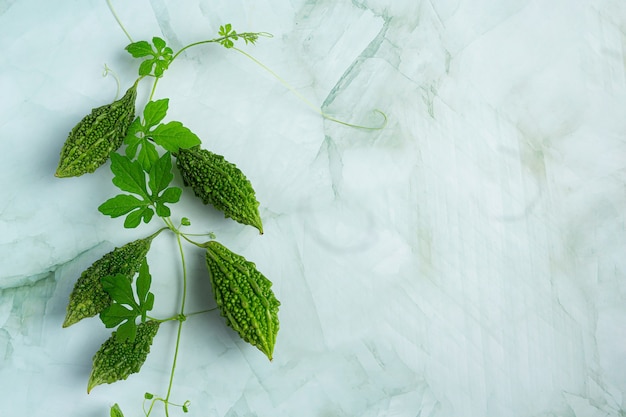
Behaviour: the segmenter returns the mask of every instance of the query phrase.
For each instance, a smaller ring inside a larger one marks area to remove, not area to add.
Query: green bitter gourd
[[[101,281],[102,277],[121,274],[131,280],[138,271],[150,248],[152,240],[155,235],[146,238],[133,241],[108,253],[94,263],[80,275],[70,295],[66,316],[63,327],[68,327],[85,318],[97,315],[112,303],[111,297],[104,290]]]
[[[137,81],[128,89],[123,97],[112,103],[93,109],[91,113],[83,118],[71,131],[61,150],[59,164],[56,171],[55,176],[60,177],[73,177],[93,172],[100,166],[106,162],[110,153],[118,149],[121,145],[134,118],[135,110],[135,102],[137,94]]]
[[[149,353],[152,342],[159,329],[159,322],[151,320],[144,323],[140,323],[137,327],[137,333],[134,341],[126,340],[122,342],[118,341],[116,336],[116,332],[113,332],[111,337],[105,342],[94,356],[92,369],[88,383],[88,393],[97,385],[114,383],[114,382],[127,379],[129,375],[139,372]]]
[[[206,252],[206,261],[215,298],[221,313],[226,319],[226,323],[239,333],[240,337],[247,342],[255,346],[271,360],[279,326],[278,311],[280,304],[271,289],[273,283],[257,270],[255,264],[247,260],[242,256],[234,253],[216,241],[211,241],[205,244]]]
[[[238,167],[229,162],[222,156],[196,146],[188,149],[181,149],[177,154],[177,166],[182,176],[184,184],[191,187],[196,195],[206,204],[210,204],[237,222],[255,227],[262,234],[263,228],[258,209],[259,203],[256,199],[255,192],[250,182]]]

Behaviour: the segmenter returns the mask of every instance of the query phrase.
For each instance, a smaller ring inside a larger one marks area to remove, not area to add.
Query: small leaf
[[[132,307],[138,307],[137,303],[136,303],[131,285],[128,279],[122,275],[118,275],[112,276],[107,276],[102,278],[101,281],[103,289],[111,296],[116,303],[128,305]]]
[[[160,60],[156,60],[155,62],[155,66],[154,75],[158,78],[162,77],[162,76],[164,72],[168,67],[168,63],[166,61]]]
[[[146,400],[150,400],[154,398],[154,395],[148,392],[147,391],[144,395],[144,397]]]
[[[150,289],[151,281],[151,276],[149,271],[149,267],[145,258],[139,270],[139,275],[136,282],[137,292],[138,297],[140,305],[145,301]]]
[[[98,209],[102,214],[107,215],[113,218],[119,217],[132,211],[139,207],[147,205],[145,201],[140,200],[131,195],[119,195],[108,200],[99,206]]]
[[[173,178],[171,156],[169,152],[167,152],[153,164],[149,173],[149,187],[152,192],[153,199],[155,197],[169,185]]]
[[[168,109],[169,99],[165,98],[166,99],[162,99],[154,101],[150,101],[145,107],[143,114],[144,121],[143,122],[143,126],[145,127],[145,131],[161,122],[166,115]]]
[[[110,417],[124,417],[124,416],[118,404],[114,404],[111,408],[110,413]]]
[[[106,328],[113,328],[117,326],[121,323],[128,320],[134,320],[137,316],[134,311],[127,308],[120,304],[112,304],[100,313],[100,318]]]
[[[190,220],[186,217],[183,217],[181,220],[181,225],[186,226],[190,226],[191,224]]]
[[[151,45],[146,41],[138,41],[140,42],[131,43],[125,48],[133,57],[138,58],[153,55],[153,50]]]
[[[139,163],[117,153],[113,152],[111,155],[111,170],[115,175],[112,181],[114,185],[115,185],[122,190],[137,194],[143,197],[147,200],[147,196],[145,176],[143,169]]]
[[[136,337],[137,331],[137,326],[133,318],[131,321],[130,319],[123,324],[118,327],[116,334],[116,338],[118,342],[124,342],[128,340],[130,342],[134,342]]]
[[[149,223],[152,218],[154,213],[152,209],[148,207],[146,207],[143,209],[142,216],[144,223]]]
[[[137,157],[137,161],[139,162],[142,167],[144,171],[149,172],[151,168],[153,163],[159,159],[159,156],[155,146],[153,143],[146,139],[141,139],[141,144],[142,146]]]
[[[165,48],[166,44],[166,42],[161,38],[157,37],[153,37],[152,40],[153,43],[157,50],[157,51],[161,51]]]
[[[170,187],[165,190],[158,200],[159,202],[168,203],[174,203],[178,202],[182,193],[182,189],[181,189],[177,187]]]
[[[124,222],[124,227],[127,228],[134,228],[138,227],[141,222],[142,218],[144,218],[144,210],[148,210],[152,211],[148,208],[146,207],[143,209],[137,210],[130,213],[126,218]]]
[[[168,207],[163,204],[159,202],[157,202],[156,207],[156,211],[158,216],[163,217],[170,217],[171,215],[171,211]]]
[[[186,149],[200,144],[201,142],[198,136],[182,125],[182,123],[175,121],[173,121],[166,124],[160,124],[149,134],[157,144],[166,149],[167,151],[176,153],[180,149]]]
[[[152,69],[153,66],[156,60],[154,59],[149,59],[151,60],[146,60],[141,63],[138,72],[140,76],[147,76],[151,73]]]

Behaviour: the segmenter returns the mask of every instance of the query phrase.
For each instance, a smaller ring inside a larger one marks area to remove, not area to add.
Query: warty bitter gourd
[[[92,369],[88,383],[88,393],[96,386],[107,383],[108,384],[127,379],[129,375],[139,372],[149,353],[152,342],[159,329],[159,322],[151,320],[144,323],[140,323],[137,327],[137,333],[134,341],[126,340],[123,342],[118,341],[116,337],[116,332],[113,332],[111,337],[105,342],[94,356]]]
[[[271,360],[279,327],[278,310],[280,304],[271,289],[273,283],[257,270],[255,264],[247,260],[242,256],[234,253],[221,244],[215,241],[210,241],[204,245],[206,249],[206,261],[215,298],[222,316],[226,318],[226,323],[239,333],[242,339],[258,348]]]
[[[188,149],[181,149],[177,154],[177,166],[182,176],[184,184],[192,188],[196,196],[200,198],[205,204],[210,204],[230,218],[240,223],[253,226],[263,233],[263,228],[258,209],[259,203],[256,199],[255,192],[250,182],[238,167],[229,162],[222,156],[196,146]]]
[[[93,172],[100,166],[106,162],[110,153],[118,149],[122,143],[134,118],[135,112],[135,104],[137,93],[137,81],[133,86],[127,90],[124,96],[110,104],[93,109],[91,113],[83,118],[71,131],[61,150],[59,164],[56,171],[55,176],[60,177],[73,177]]]
[[[150,248],[152,240],[155,235],[146,238],[133,241],[108,253],[94,263],[80,275],[70,295],[66,316],[63,327],[68,327],[84,318],[95,316],[112,304],[111,296],[103,290],[101,279],[106,276],[120,274],[131,280],[138,271]]]

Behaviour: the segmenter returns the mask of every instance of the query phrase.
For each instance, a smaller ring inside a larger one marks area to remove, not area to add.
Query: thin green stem
[[[114,9],[110,0],[107,0],[107,4],[113,16],[122,30],[130,41],[132,43],[134,42],[127,30],[125,28]]]
[[[177,360],[180,344],[183,320],[179,320],[174,356],[170,376],[167,392],[164,402],[165,406],[165,413],[167,417],[169,417],[169,400],[173,384]],[[185,257],[181,239],[180,237],[180,233],[176,233],[181,259],[183,272],[183,287],[180,312],[180,316],[184,318],[184,314],[187,292],[187,271]]]
[[[345,122],[335,118],[325,113],[312,103],[281,77],[279,75],[264,64],[248,53],[238,48],[234,47],[232,49],[242,54],[254,62],[274,77],[285,87],[297,97],[306,105],[324,118],[339,124],[354,128],[368,130],[381,130],[387,125],[387,117],[385,113],[377,109],[373,110],[383,116],[383,123],[379,126],[369,126],[357,125]]]
[[[159,79],[160,78],[155,77],[155,82],[154,80],[153,86],[151,90],[151,93],[148,100],[149,102],[153,99],[156,89]]]

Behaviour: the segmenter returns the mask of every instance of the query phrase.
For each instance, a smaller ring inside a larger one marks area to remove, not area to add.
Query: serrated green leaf
[[[148,207],[147,207],[143,209],[142,216],[144,223],[149,223],[152,218],[154,213],[152,209]]]
[[[155,297],[153,293],[151,293],[151,292],[147,294],[143,307],[145,312],[150,311],[153,309],[154,305],[154,301]]]
[[[127,340],[131,342],[135,341],[137,330],[137,325],[134,320],[128,320],[117,328],[116,337],[119,342],[123,342]]]
[[[167,188],[174,176],[171,171],[172,169],[171,154],[167,151],[163,156],[158,159],[152,166],[149,173],[149,180],[148,184],[154,198],[156,198],[160,192]]]
[[[102,278],[101,281],[103,289],[107,292],[116,303],[129,305],[133,308],[138,308],[138,306],[134,296],[130,281],[122,275],[118,275],[112,276],[107,276]]]
[[[149,292],[150,287],[151,283],[151,276],[149,271],[149,267],[145,258],[140,267],[139,271],[139,275],[136,282],[137,292],[138,297],[140,305],[144,303]]]
[[[128,157],[115,153],[111,153],[111,170],[115,176],[112,180],[113,184],[122,190],[137,194],[148,200],[145,177],[144,171],[140,163],[136,161],[131,161]]]
[[[197,135],[196,135],[178,121],[173,121],[166,124],[160,124],[149,134],[157,144],[166,149],[167,151],[176,153],[181,148],[186,149],[200,144],[201,142]]]
[[[174,203],[178,202],[182,193],[182,189],[181,189],[177,187],[171,187],[166,189],[163,193],[157,200],[158,202],[167,203]]]
[[[153,50],[151,45],[146,41],[140,41],[129,44],[125,49],[134,57],[137,58],[153,55]]]
[[[148,172],[151,170],[152,166],[159,158],[159,156],[155,146],[152,142],[146,139],[142,139],[140,143],[141,143],[141,149],[137,157],[137,161],[139,162],[142,167],[144,171]]]
[[[165,40],[159,37],[153,37],[152,40],[153,43],[156,48],[157,51],[161,51],[165,48],[166,44]]]
[[[171,210],[166,206],[162,203],[158,202],[156,204],[156,211],[158,216],[163,217],[170,217],[171,215]]]
[[[139,209],[141,210],[136,210],[130,213],[126,218],[124,222],[124,227],[127,228],[135,228],[139,226],[144,215],[144,210]]]
[[[156,60],[155,63],[154,75],[158,78],[162,77],[162,76],[164,72],[168,67],[168,62],[161,60]]]
[[[142,207],[148,204],[146,201],[142,201],[131,195],[119,195],[108,200],[99,206],[98,209],[102,214],[107,215],[113,218],[119,217],[132,211],[139,207]]]
[[[149,59],[151,60],[146,60],[144,61],[140,64],[138,72],[140,76],[147,76],[151,73],[152,69],[153,66],[156,60],[154,59]]]
[[[144,122],[143,120],[144,131],[148,131],[152,127],[156,125],[161,122],[166,115],[168,108],[169,102],[168,98],[158,100],[154,101],[150,101],[145,107],[143,114]]]
[[[108,307],[100,313],[100,318],[106,328],[112,328],[117,326],[121,323],[125,321],[130,319],[134,320],[137,316],[134,311],[129,309],[121,304],[115,303]]]
[[[111,408],[110,413],[110,417],[124,417],[124,416],[118,404],[114,404]]]

